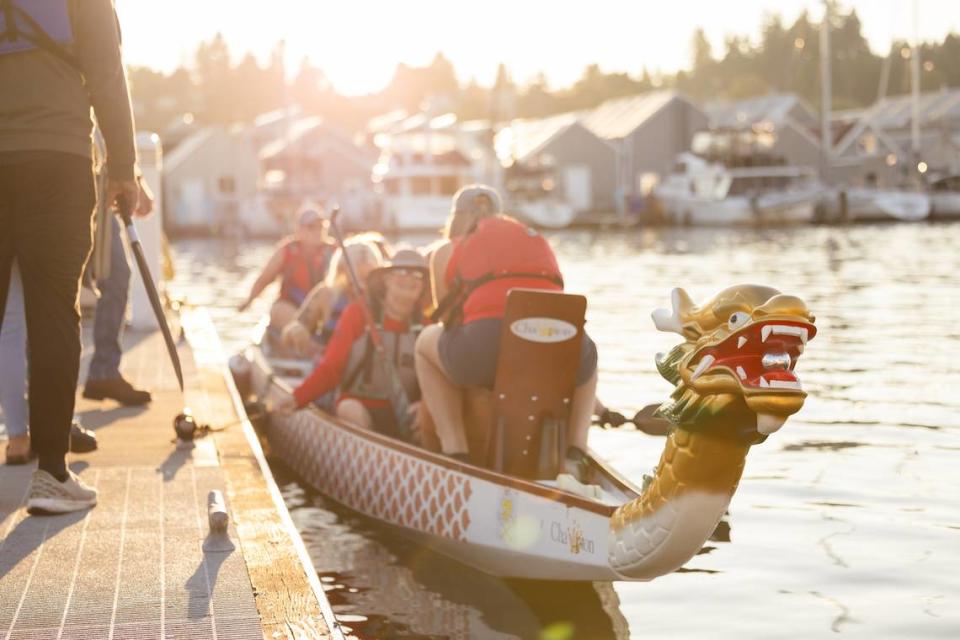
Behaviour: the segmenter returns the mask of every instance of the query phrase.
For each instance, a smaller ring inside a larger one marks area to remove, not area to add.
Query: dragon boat
[[[549,398],[524,388],[512,395],[524,395],[524,425],[506,425],[514,439],[513,463],[504,464],[503,441],[497,448],[498,462],[463,463],[431,450],[348,424],[313,406],[291,413],[270,415],[263,434],[274,453],[317,490],[349,509],[392,526],[430,548],[495,576],[552,580],[649,580],[678,569],[701,549],[724,514],[739,483],[749,449],[763,442],[801,408],[806,396],[794,368],[807,343],[816,334],[815,319],[801,299],[764,286],[740,285],[725,289],[698,307],[681,288],[672,291],[672,308],[652,312],[657,329],[680,334],[683,342],[655,359],[658,372],[676,388],[657,413],[672,423],[657,469],[637,487],[590,452],[585,471],[591,492],[518,467],[531,451],[545,451],[557,412],[532,409]],[[552,349],[582,335],[584,302],[571,321],[540,307],[522,310],[519,320],[508,315],[512,344],[504,338],[500,367],[531,360],[552,366],[548,351],[532,359],[523,348]],[[309,372],[310,363],[273,356],[264,340],[243,353],[247,387],[267,407],[290,395],[294,386]],[[523,383],[524,376],[505,387],[499,384],[492,393],[494,404]],[[503,431],[503,420],[482,420],[487,433]],[[561,390],[558,406],[569,404],[569,396]]]

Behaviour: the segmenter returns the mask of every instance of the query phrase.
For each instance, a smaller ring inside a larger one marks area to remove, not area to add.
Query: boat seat
[[[504,473],[530,479],[555,479],[565,457],[567,427],[574,394],[587,301],[584,296],[531,289],[514,289],[509,292],[501,335],[499,357],[492,399],[492,415],[485,457],[485,466]]]

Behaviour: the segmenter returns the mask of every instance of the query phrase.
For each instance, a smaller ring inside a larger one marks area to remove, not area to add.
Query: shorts
[[[459,386],[474,386],[493,389],[498,361],[502,318],[487,318],[473,321],[467,324],[445,329],[440,337],[438,346],[440,359],[444,369],[452,381]],[[584,332],[580,348],[580,360],[575,383],[580,386],[589,380],[596,370],[598,356],[596,346],[592,339]]]

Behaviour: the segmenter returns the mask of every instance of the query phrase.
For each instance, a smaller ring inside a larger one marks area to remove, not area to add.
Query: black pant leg
[[[80,277],[92,245],[91,218],[96,203],[91,161],[83,156],[52,152],[34,156],[14,168],[20,179],[11,186],[12,214],[15,219],[14,248],[23,283],[25,310],[28,335],[30,428],[32,446],[38,455],[41,468],[49,469],[61,467],[69,446],[69,432],[74,409],[81,348],[79,302]]]

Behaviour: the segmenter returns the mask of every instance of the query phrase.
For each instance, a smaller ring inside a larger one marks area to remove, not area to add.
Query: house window
[[[414,195],[429,195],[431,192],[431,180],[429,177],[419,176],[415,176],[410,179],[411,187],[411,193]]]
[[[451,196],[455,194],[460,186],[458,176],[442,176],[440,179],[440,194],[446,196]]]

